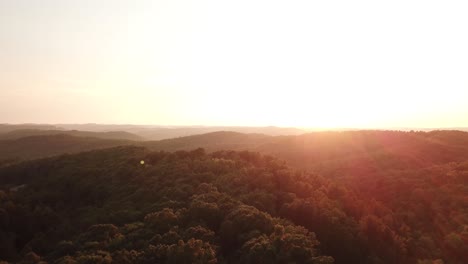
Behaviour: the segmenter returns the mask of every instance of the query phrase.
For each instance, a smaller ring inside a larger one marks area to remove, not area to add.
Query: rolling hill
[[[114,139],[101,139],[108,136],[110,132],[92,132],[72,131],[71,135],[63,135],[37,136],[12,140],[0,140],[0,160],[15,158],[26,159],[43,157],[65,153],[73,153],[85,150],[123,145],[133,145],[146,147],[151,150],[175,151],[202,148],[210,152],[220,150],[250,150],[272,155],[281,158],[297,168],[311,170],[331,176],[353,173],[370,174],[385,170],[398,170],[412,168],[422,168],[430,165],[461,161],[468,158],[468,132],[454,131],[411,132],[391,131],[357,131],[335,132],[316,132],[293,136],[271,136],[260,134],[245,134],[236,132],[222,131],[198,135],[155,141],[137,141]],[[95,136],[87,138],[80,138],[75,135],[88,136]],[[111,135],[117,137],[121,133],[117,132]],[[52,146],[49,150],[48,143]]]
[[[468,132],[454,131],[411,132],[391,131],[357,131],[335,132],[316,132],[293,136],[270,136],[255,134],[245,134],[233,132],[221,132],[157,141],[149,141],[141,144],[153,150],[163,150],[167,151],[186,150],[198,148],[203,148],[209,151],[229,149],[236,150],[251,150],[273,155],[282,158],[298,168],[309,169],[319,169],[323,167],[338,167],[335,169],[349,169],[355,170],[366,168],[374,170],[381,169],[402,169],[408,167],[421,167],[453,161],[460,161],[468,158]]]
[[[189,150],[199,148],[203,148],[208,151],[227,150],[242,150],[253,149],[261,145],[271,142],[274,138],[274,137],[261,134],[247,134],[229,131],[219,131],[205,134],[182,137],[157,141],[147,141],[142,143],[141,145],[153,150],[175,151],[182,150]]]
[[[30,159],[35,159],[64,154],[76,153],[95,149],[99,149],[131,144],[135,141],[121,140],[103,139],[88,137],[80,137],[63,134],[54,134],[56,135],[33,136],[29,136],[11,140],[0,140],[0,166],[2,163],[10,163]]]
[[[0,133],[0,140],[4,140],[19,139],[24,137],[37,136],[65,135],[68,135],[78,137],[89,137],[102,139],[125,140],[132,140],[136,141],[143,140],[143,138],[134,134],[128,132],[122,131],[95,132],[88,131],[68,130],[54,130],[32,129],[24,129],[20,130],[16,130],[10,131],[6,133]]]
[[[28,129],[37,130],[54,130],[61,129],[58,127],[53,125],[43,124],[0,124],[0,133],[7,133],[16,130],[30,130]]]
[[[241,133],[248,133],[263,134],[272,136],[285,135],[297,135],[305,133],[305,131],[297,128],[287,127],[277,127],[273,126],[265,127],[254,127],[232,126],[169,126],[119,125],[87,124],[59,124],[56,126],[69,130],[92,131],[96,132],[117,131],[126,131],[140,136],[147,140],[159,140],[205,134],[220,131],[229,131]]]

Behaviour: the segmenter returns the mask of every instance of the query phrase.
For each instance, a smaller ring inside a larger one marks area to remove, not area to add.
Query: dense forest
[[[13,263],[394,263],[463,263],[468,257],[468,172],[467,132],[367,132],[326,133],[293,137],[271,137],[224,132],[152,143],[144,147],[119,147],[8,164],[0,168],[0,259]],[[186,150],[202,144],[192,141],[201,136],[211,148],[188,151],[167,149],[175,152],[155,151],[157,144],[165,144],[166,149],[174,142],[182,149],[181,140],[191,140]],[[236,149],[249,145],[256,152],[224,150],[223,140]],[[245,137],[247,144],[240,144]]]

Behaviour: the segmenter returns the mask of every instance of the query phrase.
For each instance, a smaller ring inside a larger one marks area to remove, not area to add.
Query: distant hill
[[[74,153],[96,149],[99,149],[132,144],[134,141],[112,139],[103,139],[87,137],[80,137],[64,134],[57,134],[55,135],[32,136],[11,140],[0,140],[0,161],[4,160],[14,161],[40,158],[69,153]]]
[[[377,170],[383,167],[397,169],[402,169],[408,167],[422,167],[429,164],[463,160],[468,158],[468,132],[452,131],[410,132],[392,131],[348,131],[344,132],[316,132],[295,136],[270,136],[255,134],[244,134],[233,132],[217,132],[200,135],[143,143],[143,145],[153,150],[162,150],[171,151],[204,148],[208,151],[212,151],[229,149],[236,150],[249,150],[256,151],[277,156],[300,168],[309,168],[320,169],[321,167],[332,168],[337,171],[350,170]]]
[[[15,130],[5,133],[0,133],[0,140],[4,140],[17,139],[24,137],[34,136],[55,135],[63,134],[68,135],[79,137],[89,137],[105,139],[133,140],[137,141],[142,139],[142,137],[136,135],[128,132],[120,131],[98,132],[85,131],[69,130],[51,130],[29,129],[23,129],[21,130]]]
[[[282,135],[297,135],[305,133],[306,131],[297,128],[287,127],[276,127],[272,126],[266,127],[252,127],[230,126],[176,126],[172,127],[158,126],[132,125],[114,125],[92,124],[59,124],[58,127],[69,130],[80,130],[100,132],[107,131],[126,131],[140,136],[148,140],[158,140],[174,138],[209,133],[220,131],[229,131],[243,133],[249,133],[264,134],[273,136]]]
[[[189,150],[199,148],[203,148],[208,151],[227,150],[225,149],[234,150],[241,150],[254,149],[260,145],[268,143],[272,141],[273,137],[261,134],[247,134],[229,131],[220,131],[198,135],[168,139],[157,141],[147,141],[140,144],[152,150],[176,151],[181,150]]]
[[[7,133],[16,130],[32,129],[37,130],[52,130],[61,129],[58,127],[53,125],[41,124],[0,124],[0,133]]]
[[[218,131],[228,131],[241,133],[254,134],[263,134],[272,136],[283,135],[297,135],[305,133],[305,131],[295,128],[267,127],[185,127],[181,128],[164,128],[150,129],[142,130],[135,133],[149,140],[157,140],[194,135],[217,132]]]
[[[309,169],[330,175],[338,175],[352,173],[359,173],[364,174],[385,169],[421,168],[429,165],[460,161],[468,158],[468,133],[460,131],[404,132],[396,131],[357,131],[335,132],[315,132],[294,136],[271,136],[260,134],[248,134],[226,131],[222,131],[198,135],[155,141],[135,141],[115,139],[103,139],[111,133],[71,131],[69,135],[64,134],[23,138],[16,140],[0,140],[0,160],[16,158],[23,159],[28,159],[101,148],[123,145],[133,145],[146,147],[152,150],[176,151],[203,148],[209,152],[221,150],[248,150],[255,151],[276,156],[301,169]],[[92,138],[78,137],[75,135],[88,136],[96,136]],[[119,131],[114,137],[121,136]],[[103,138],[95,138],[102,135]],[[127,136],[124,132],[122,136]]]

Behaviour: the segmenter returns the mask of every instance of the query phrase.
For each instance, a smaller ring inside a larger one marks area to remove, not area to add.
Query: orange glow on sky
[[[34,122],[39,123],[124,123],[180,125],[236,125],[259,126],[267,125],[334,128],[341,127],[379,128],[384,127],[468,127],[468,32],[468,4],[464,1],[178,1],[4,1],[0,2],[0,123]]]

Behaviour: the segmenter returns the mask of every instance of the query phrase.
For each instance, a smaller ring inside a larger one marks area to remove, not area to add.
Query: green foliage
[[[468,177],[468,163],[411,151],[415,148],[431,151],[441,144],[452,144],[444,133],[399,135],[367,133],[346,134],[344,138],[322,135],[315,139],[304,137],[304,141],[290,142],[284,138],[277,139],[294,149],[300,143],[316,143],[325,148],[323,154],[309,153],[314,160],[310,165],[320,174],[291,169],[282,160],[252,152],[221,151],[210,153],[203,151],[152,152],[140,147],[122,147],[25,162],[0,168],[0,259],[18,263],[38,262],[63,263],[334,263],[461,263],[467,258],[468,216],[466,200]],[[420,153],[424,162],[398,161],[395,156],[411,155]],[[297,159],[298,152],[291,151],[289,159]],[[395,144],[384,153],[382,145]],[[354,140],[359,147],[346,145]],[[455,154],[462,150],[454,149],[449,154]]]
[[[226,216],[220,227],[220,234],[222,239],[225,243],[225,246],[230,249],[236,249],[247,241],[262,234],[270,234],[273,229],[273,221],[270,216],[250,206],[241,205]]]
[[[244,263],[306,263],[333,263],[333,258],[329,257],[316,256],[315,248],[318,243],[314,235],[305,229],[300,227],[289,226],[285,227],[281,225],[276,225],[273,233],[270,236],[264,235],[251,239],[244,244],[241,250],[241,262]]]
[[[209,242],[203,242],[202,240],[198,240],[191,238],[186,242],[179,240],[177,244],[167,245],[160,245],[156,247],[157,255],[165,256],[165,263],[170,264],[190,264],[217,263],[216,254]]]
[[[1,231],[11,235],[3,237],[5,248],[1,256],[9,260],[24,260],[28,257],[22,253],[27,249],[40,253],[48,261],[59,263],[210,263],[241,261],[239,253],[248,241],[263,236],[270,237],[275,225],[280,223],[293,234],[294,225],[241,202],[242,193],[219,192],[220,184],[252,167],[246,159],[257,164],[265,164],[262,156],[245,152],[233,157],[215,158],[200,150],[190,152],[164,153],[150,153],[143,149],[129,147],[105,150],[24,163],[1,169],[0,185],[5,189],[1,192],[2,205],[0,209]],[[308,243],[295,244],[296,248],[303,246],[305,254],[296,256],[296,261],[319,257],[316,247],[318,243],[314,236],[307,233]],[[141,166],[139,160],[145,160],[145,166]]]
[[[171,208],[165,208],[162,210],[157,212],[151,213],[145,216],[144,220],[147,225],[151,227],[158,233],[164,233],[168,231],[171,227],[177,225],[179,220],[179,214],[174,212]]]

